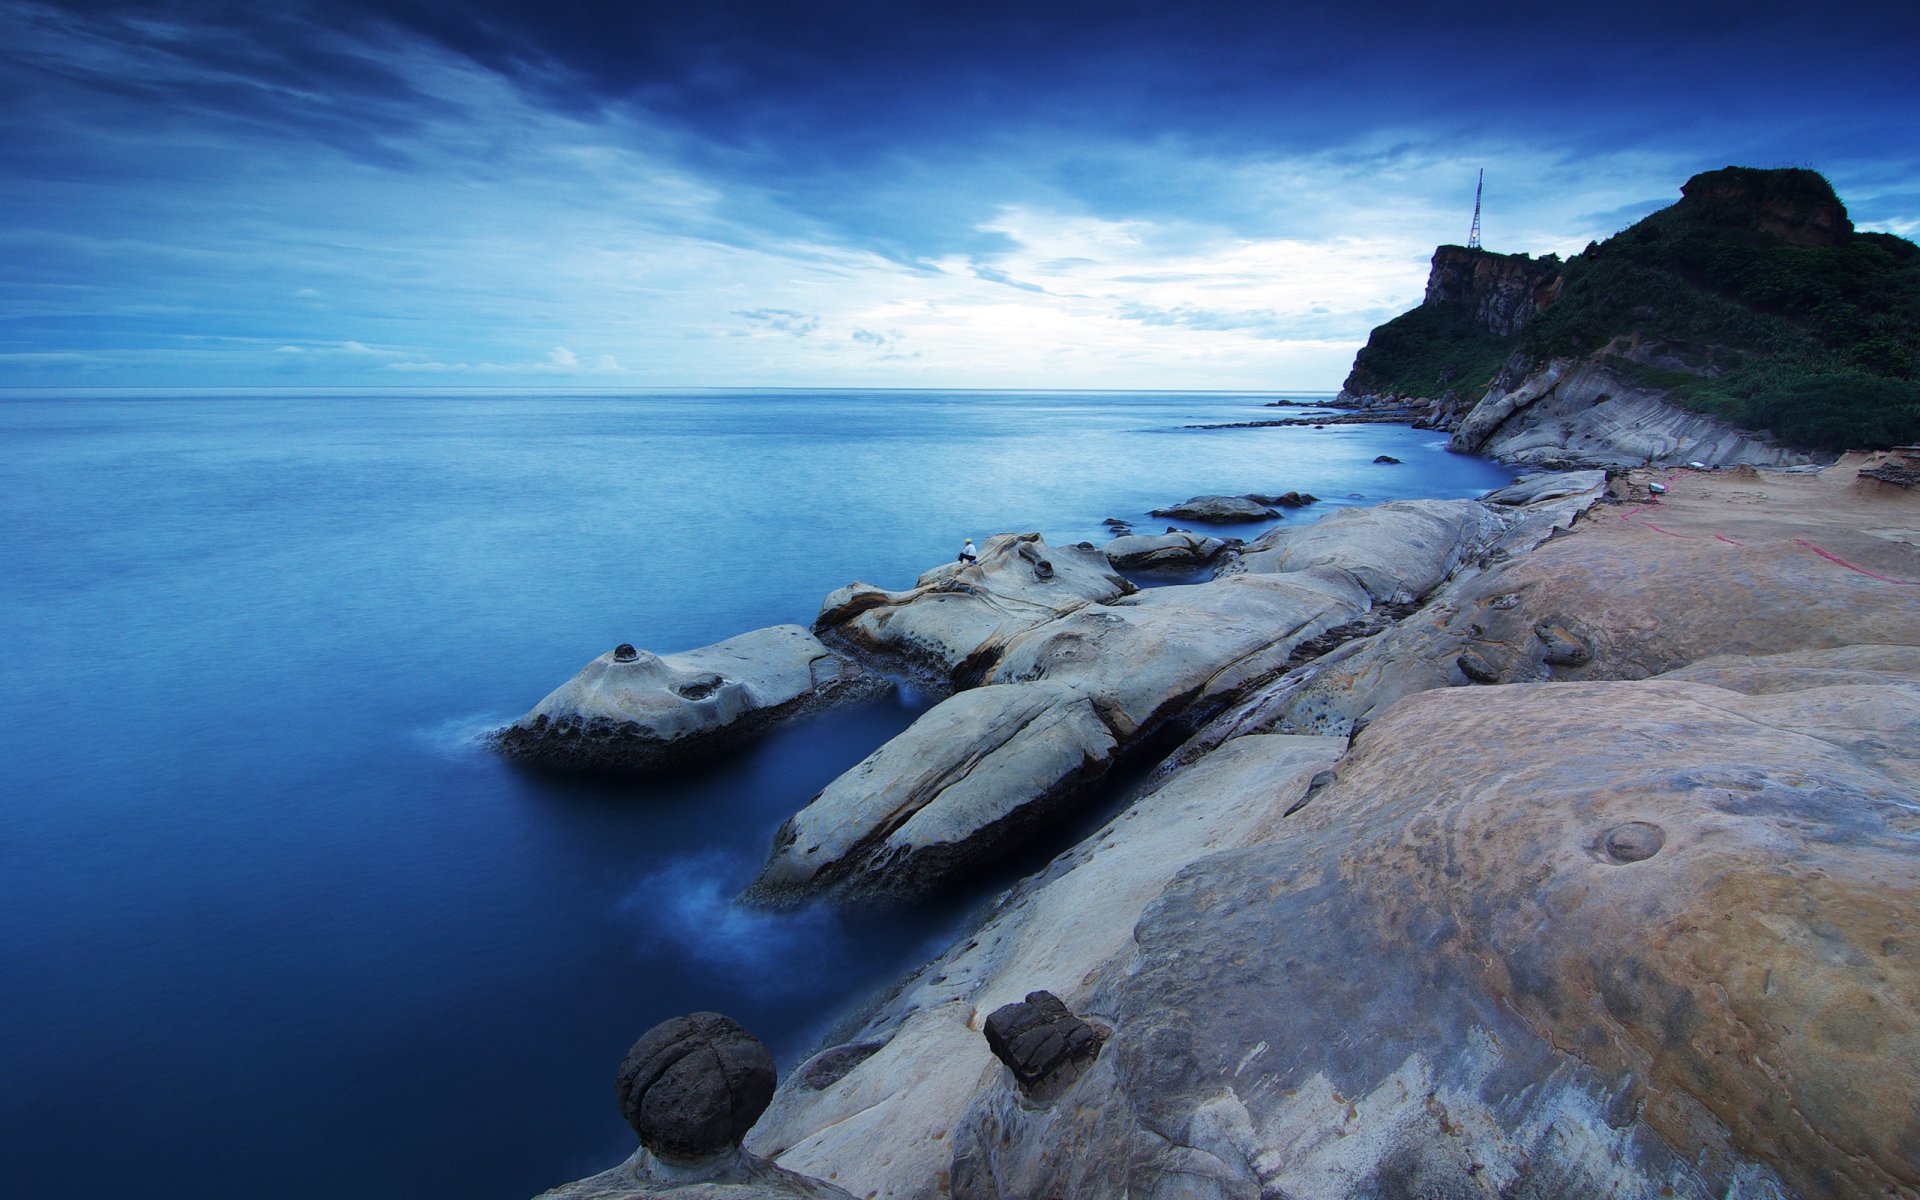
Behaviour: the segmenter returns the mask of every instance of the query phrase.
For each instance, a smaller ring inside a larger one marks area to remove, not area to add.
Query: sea
[[[615,1105],[614,1073],[629,1043],[660,1019],[700,1009],[726,1012],[755,1032],[789,1070],[844,1016],[945,945],[985,896],[977,890],[899,913],[759,912],[734,905],[784,819],[934,701],[905,684],[882,700],[782,727],[749,751],[672,776],[625,780],[556,775],[501,761],[481,741],[617,642],[670,654],[774,623],[810,623],[826,593],[853,580],[902,589],[973,537],[1038,530],[1051,542],[1105,541],[1107,517],[1158,531],[1148,511],[1196,494],[1307,491],[1323,499],[1285,522],[1397,498],[1471,496],[1510,480],[1510,469],[1444,450],[1444,436],[1393,425],[1188,429],[1318,412],[1319,393],[843,391],[10,391],[0,392],[0,1087],[0,1195],[395,1200],[516,1200],[619,1162],[635,1145]]]

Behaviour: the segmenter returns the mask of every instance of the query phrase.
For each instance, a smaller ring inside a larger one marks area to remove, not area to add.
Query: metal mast
[[[1484,167],[1479,170],[1479,179],[1476,185],[1476,197],[1470,233],[1466,244],[1468,249],[1481,249],[1480,237],[1481,231],[1481,198],[1484,181]]]

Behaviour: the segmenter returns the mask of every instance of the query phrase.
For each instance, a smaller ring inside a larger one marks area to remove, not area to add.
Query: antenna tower
[[[1468,249],[1481,249],[1481,196],[1484,183],[1484,168],[1481,168],[1476,186],[1476,197],[1470,233],[1466,244]]]

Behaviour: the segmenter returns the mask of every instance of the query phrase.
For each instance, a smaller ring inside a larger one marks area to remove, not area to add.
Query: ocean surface
[[[856,579],[898,589],[955,554],[963,537],[1039,529],[1052,541],[1104,540],[1103,517],[1160,528],[1145,512],[1197,493],[1308,490],[1326,502],[1286,519],[1307,522],[1342,504],[1477,493],[1509,479],[1506,468],[1445,452],[1441,435],[1382,425],[1192,431],[1182,425],[1271,418],[1273,394],[756,392],[0,394],[0,1195],[90,1196],[516,1200],[619,1161],[634,1144],[614,1105],[613,1072],[630,1041],[661,1018],[702,1008],[728,1012],[766,1040],[785,1070],[810,1051],[834,1019],[943,945],[978,895],[902,915],[765,914],[732,907],[783,819],[927,706],[912,692],[782,729],[750,753],[670,778],[625,783],[541,774],[500,761],[476,742],[621,640],[666,654],[774,623],[809,623],[827,591]]]

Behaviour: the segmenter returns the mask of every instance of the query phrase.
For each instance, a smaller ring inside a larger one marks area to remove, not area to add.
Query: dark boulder
[[[1023,1092],[1038,1099],[1059,1092],[1093,1062],[1110,1031],[1075,1017],[1055,995],[1046,991],[1029,992],[1024,1001],[1002,1006],[987,1018],[983,1031],[993,1053],[1010,1069]]]
[[[770,1103],[776,1084],[775,1065],[765,1047],[739,1024],[719,1013],[702,1012],[667,1020],[650,1029],[632,1046],[618,1073],[617,1088],[622,1111],[648,1150],[664,1160],[700,1159],[736,1146]]]

